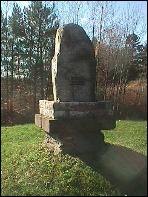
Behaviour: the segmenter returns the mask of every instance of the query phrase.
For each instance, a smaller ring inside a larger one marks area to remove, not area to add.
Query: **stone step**
[[[35,117],[35,124],[40,127],[45,131],[48,133],[61,132],[63,129],[63,131],[66,129],[72,130],[72,129],[77,131],[88,132],[93,133],[99,130],[107,130],[112,129],[116,127],[116,122],[114,118],[112,117],[106,119],[102,117],[101,119],[93,118],[82,118],[65,119],[53,119],[40,114],[36,114]]]
[[[108,101],[92,102],[57,102],[45,100],[40,100],[39,103],[40,114],[41,114],[49,118],[56,119],[67,119],[85,117],[89,118],[106,119],[110,119],[113,115],[112,103]]]

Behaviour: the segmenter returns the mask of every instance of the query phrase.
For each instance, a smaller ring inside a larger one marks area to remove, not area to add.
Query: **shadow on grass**
[[[120,190],[123,195],[138,196],[146,196],[147,194],[147,161],[146,157],[142,155],[127,148],[115,145],[105,143],[106,149],[103,153],[99,153],[99,152],[95,155],[84,155],[78,156],[79,158],[80,159],[96,171],[103,175],[106,179],[110,181],[112,185],[116,187]]]

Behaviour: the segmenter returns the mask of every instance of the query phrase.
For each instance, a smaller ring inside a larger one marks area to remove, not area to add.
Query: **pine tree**
[[[10,38],[9,30],[8,19],[8,2],[7,2],[6,6],[6,10],[4,15],[1,10],[1,51],[2,49],[1,56],[2,54],[1,59],[1,75],[3,78],[3,79],[5,86],[6,96],[5,101],[7,104],[7,117],[10,110],[10,104],[9,99],[10,101],[9,88],[9,83],[10,67],[10,50],[9,46]]]
[[[32,1],[30,6],[29,7],[29,8],[24,10],[24,19],[26,31],[26,46],[29,46],[26,48],[27,54],[28,52],[27,62],[29,70],[29,76],[32,80],[34,96],[34,109],[36,109],[36,94],[40,95],[38,99],[44,99],[47,95],[46,91],[49,90],[46,88],[50,72],[50,66],[53,53],[53,48],[54,38],[56,30],[58,27],[58,22],[55,22],[57,18],[57,17],[54,11],[54,7],[47,7],[47,4],[43,5],[42,1]]]
[[[143,45],[140,45],[138,48],[139,53],[137,55],[137,60],[139,67],[138,66],[139,70],[138,68],[139,74],[139,78],[144,79],[146,79],[147,75],[147,44]]]
[[[6,83],[7,101],[11,100],[10,106],[8,102],[8,106],[7,109],[13,111],[13,97],[17,95],[14,92],[14,82],[21,83],[22,77],[26,83],[31,82],[31,86],[28,90],[28,95],[32,94],[34,98],[34,113],[38,107],[37,102],[40,99],[48,99],[49,93],[49,83],[51,76],[51,60],[53,56],[54,52],[54,43],[56,31],[59,25],[55,11],[54,3],[52,6],[48,4],[41,1],[31,1],[31,4],[28,8],[24,7],[23,12],[16,2],[13,5],[13,10],[11,15],[8,20],[8,13],[5,17],[1,11],[1,20],[2,34],[1,38],[2,60],[2,74],[6,76]]]
[[[126,42],[127,45],[130,58],[129,68],[128,75],[128,79],[129,81],[132,80],[138,79],[141,73],[141,57],[143,49],[143,45],[140,44],[140,37],[138,36],[134,33],[132,34],[131,34],[127,37]]]

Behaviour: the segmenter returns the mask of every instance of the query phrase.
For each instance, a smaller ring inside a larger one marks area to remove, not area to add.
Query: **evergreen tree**
[[[140,44],[140,37],[138,36],[134,33],[132,34],[131,34],[127,37],[126,41],[126,45],[127,45],[130,58],[130,61],[128,67],[129,67],[128,74],[128,78],[129,82],[130,80],[134,80],[138,79],[141,75],[142,71],[141,66],[142,66],[141,62],[142,63],[143,45]]]
[[[32,79],[34,96],[34,110],[36,107],[36,92],[40,95],[38,99],[42,99],[47,98],[47,93],[49,84],[47,85],[49,78],[49,74],[51,73],[50,68],[51,61],[53,54],[54,39],[56,31],[57,27],[58,29],[58,24],[57,17],[54,11],[54,6],[52,7],[47,7],[47,4],[43,5],[42,1],[32,1],[30,6],[24,10],[24,18],[26,33],[25,37],[26,39],[26,53],[28,54],[27,61],[27,65],[29,69],[29,77]]]
[[[25,33],[25,29],[23,19],[23,14],[20,7],[19,7],[17,3],[15,4],[14,2],[12,15],[9,20],[9,24],[11,28],[11,34],[13,38],[14,50],[14,66],[13,71],[16,77],[18,76],[20,79],[20,76],[22,69],[21,65],[22,66],[21,62],[22,60],[22,56],[24,52],[24,48],[23,48],[22,44],[24,37]]]
[[[7,103],[7,112],[11,111],[10,110],[10,106],[9,99],[10,98],[9,91],[9,83],[10,67],[10,53],[11,51],[9,46],[10,44],[10,35],[9,30],[10,30],[8,22],[8,11],[7,8],[5,13],[4,15],[1,10],[1,75],[2,76],[4,80],[3,81],[5,85],[5,90],[4,95],[6,95],[5,99],[5,103]],[[8,114],[7,115],[8,117]]]
[[[1,76],[4,76],[5,72],[4,74],[4,63],[5,51],[4,53],[5,48],[4,47],[5,39],[4,35],[5,31],[4,18],[4,14],[2,13],[2,9],[1,12]]]
[[[139,48],[139,53],[137,55],[137,59],[139,66],[139,78],[143,78],[146,79],[147,75],[147,44],[143,45],[140,45]]]
[[[55,8],[54,4],[51,6],[41,1],[32,1],[30,6],[28,8],[24,8],[22,13],[21,9],[16,2],[13,5],[12,15],[8,17],[7,10],[5,16],[4,16],[1,10],[1,29],[2,27],[1,36],[1,44],[2,54],[1,59],[2,71],[1,75],[6,77],[7,102],[10,98],[11,102],[7,109],[13,111],[13,110],[14,82],[17,77],[20,83],[21,77],[26,78],[31,81],[32,87],[28,92],[28,94],[33,94],[34,98],[34,111],[36,107],[37,100],[42,99],[47,99],[50,93],[49,90],[49,82],[51,70],[51,60],[53,56],[54,52],[54,44],[55,34],[57,29],[59,25],[55,12]],[[10,81],[10,86],[8,85]]]

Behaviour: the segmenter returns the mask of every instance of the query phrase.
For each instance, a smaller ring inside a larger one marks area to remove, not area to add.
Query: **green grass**
[[[108,131],[104,131],[105,137],[105,141],[112,144],[123,146],[135,151],[144,155],[147,155],[147,122],[145,121],[125,121],[121,120],[123,121],[117,121],[116,126],[117,127],[113,130]]]
[[[47,149],[43,147],[43,142],[45,134],[41,129],[32,124],[28,124],[24,125],[21,125],[9,127],[2,127],[1,136],[1,144],[2,149],[1,156],[2,160],[1,165],[1,179],[2,181],[1,186],[2,190],[1,195],[4,196],[36,196],[34,195],[43,196],[66,195],[95,196],[117,196],[121,193],[114,187],[100,174],[94,171],[87,165],[77,158],[74,158],[67,155],[60,154],[55,156],[48,153]],[[125,146],[131,149],[146,155],[146,122],[119,121],[121,122],[117,122],[117,128],[111,132],[105,131],[105,139],[107,142]]]

